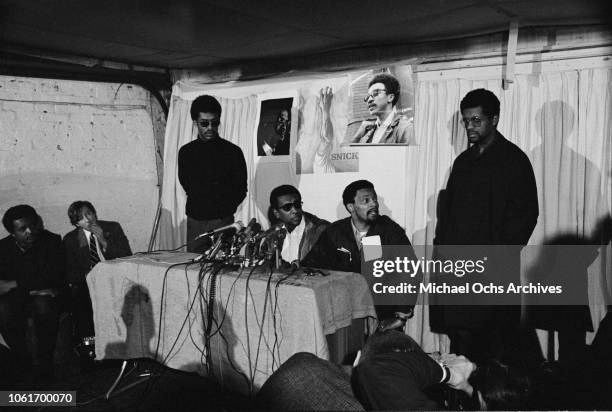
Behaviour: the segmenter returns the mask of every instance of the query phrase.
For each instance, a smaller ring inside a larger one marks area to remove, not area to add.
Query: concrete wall
[[[149,92],[135,85],[26,78],[0,76],[0,213],[4,214],[8,207],[26,202],[36,208],[49,230],[63,235],[72,229],[65,212],[73,200],[89,200],[96,206],[100,219],[120,221],[134,251],[146,250],[152,227],[158,197],[154,127],[160,129],[159,123],[164,121]],[[0,236],[6,235],[4,228],[0,228]]]

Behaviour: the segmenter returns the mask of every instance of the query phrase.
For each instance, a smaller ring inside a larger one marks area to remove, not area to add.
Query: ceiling
[[[211,69],[225,66],[316,55],[342,50],[419,43],[436,40],[464,37],[507,30],[511,19],[518,19],[521,26],[610,24],[608,1],[566,0],[379,0],[212,0],[0,0],[0,51],[32,56],[51,55],[65,55],[167,69]]]

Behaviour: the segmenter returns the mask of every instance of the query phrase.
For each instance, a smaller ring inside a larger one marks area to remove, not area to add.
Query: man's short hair
[[[489,117],[495,116],[499,116],[500,110],[500,102],[493,92],[483,88],[482,88],[469,91],[461,101],[460,106],[460,110],[462,111],[469,108],[481,107],[484,114]]]
[[[87,207],[93,212],[97,215],[96,210],[91,202],[79,200],[74,202],[69,206],[68,211],[68,216],[70,220],[71,224],[76,226],[77,222],[82,219],[82,211],[83,207]]]
[[[400,85],[398,80],[392,75],[388,73],[381,73],[374,76],[368,84],[368,88],[376,83],[380,83],[384,84],[387,94],[394,93],[394,98],[391,105],[395,106],[400,96]]]
[[[270,195],[270,206],[275,209],[279,208],[278,207],[278,197],[285,195],[297,195],[301,199],[301,195],[297,188],[291,185],[282,185],[273,189]]]
[[[220,118],[222,110],[220,104],[217,99],[212,96],[208,95],[203,95],[196,98],[192,103],[190,111],[191,116],[192,120],[196,121],[198,117],[199,113],[211,113],[216,115]]]
[[[354,203],[356,195],[358,190],[365,189],[370,189],[374,190],[374,185],[370,182],[366,180],[358,180],[351,183],[344,189],[342,197],[344,206],[350,203]]]
[[[6,211],[3,217],[2,222],[7,232],[14,234],[14,221],[25,218],[31,218],[37,221],[38,215],[34,208],[29,205],[18,205],[10,208]]]

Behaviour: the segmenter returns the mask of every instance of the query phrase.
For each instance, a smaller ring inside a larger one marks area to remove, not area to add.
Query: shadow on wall
[[[74,200],[90,200],[96,208],[100,219],[120,222],[135,252],[146,250],[150,236],[157,203],[157,188],[155,179],[146,180],[77,174],[35,172],[16,175],[4,175],[0,177],[0,215],[10,207],[19,204],[28,204],[34,207],[42,217],[48,230],[63,235],[73,229],[66,214],[69,206]],[[4,228],[0,228],[0,232],[5,233]]]
[[[610,216],[606,197],[602,191],[602,172],[594,163],[570,147],[571,138],[576,135],[576,110],[564,101],[557,100],[544,103],[535,115],[535,129],[541,134],[541,145],[533,149],[528,155],[532,162],[537,182],[540,205],[540,219],[534,233],[537,243],[547,245],[576,245],[571,255],[558,254],[550,256],[559,249],[548,249],[530,262],[528,272],[529,279],[554,281],[566,285],[585,302],[589,301],[610,304],[610,265],[606,260],[610,246]],[[588,306],[579,306],[530,308],[530,317],[534,327],[561,332],[560,341],[568,340],[562,335],[575,334],[574,341],[584,342],[586,332],[594,329]],[[576,350],[570,345],[566,347],[560,342],[559,350],[561,359]],[[589,296],[589,289],[595,289],[602,296]],[[589,280],[595,284],[589,287]]]

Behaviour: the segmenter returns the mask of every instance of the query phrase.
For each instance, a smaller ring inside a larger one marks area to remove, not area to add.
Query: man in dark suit
[[[119,223],[115,222],[98,220],[96,211],[93,205],[87,201],[75,201],[69,206],[68,213],[70,221],[76,228],[67,234],[63,240],[67,272],[67,279],[70,286],[72,302],[72,312],[75,325],[75,337],[83,344],[89,347],[94,335],[93,314],[91,300],[85,277],[98,262],[128,256],[132,254],[128,241]],[[92,349],[85,351],[93,355]]]
[[[61,237],[44,229],[42,219],[30,205],[18,205],[8,209],[1,220],[9,235],[0,241],[0,333],[12,351],[11,357],[15,362],[18,369],[25,378],[32,363],[26,347],[27,317],[33,318],[36,336],[36,356],[38,360],[40,378],[46,379],[52,377],[53,356],[57,335],[60,297],[65,285],[64,274],[64,262],[62,258]],[[8,369],[2,372],[8,374]]]

